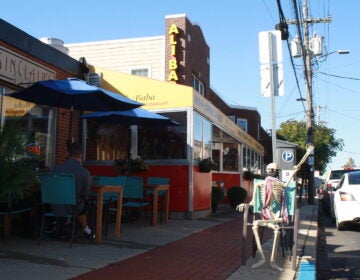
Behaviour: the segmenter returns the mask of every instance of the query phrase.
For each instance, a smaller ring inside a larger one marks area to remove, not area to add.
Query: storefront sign
[[[35,104],[17,99],[9,97],[7,97],[6,102],[6,107],[5,111],[6,117],[20,117],[25,115],[28,114],[39,116],[41,116],[41,108],[39,107],[35,107]]]
[[[169,72],[168,81],[177,82],[178,80],[177,70],[178,66],[177,55],[177,36],[179,33],[177,26],[174,24],[172,24],[169,29],[168,33],[170,36],[169,45],[170,43],[170,48],[172,59],[169,60],[169,64],[168,66]]]
[[[23,56],[2,47],[0,47],[0,79],[1,79],[14,84],[31,84],[38,81],[44,80],[55,79],[55,71],[52,70]]]

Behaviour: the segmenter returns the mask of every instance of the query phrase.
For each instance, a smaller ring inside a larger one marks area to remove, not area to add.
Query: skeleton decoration
[[[261,214],[261,219],[254,220],[252,224],[252,231],[253,231],[256,243],[261,259],[256,263],[252,265],[252,268],[257,268],[261,266],[265,263],[265,256],[263,251],[259,234],[259,227],[266,227],[272,229],[274,232],[274,237],[272,250],[270,260],[270,266],[277,271],[283,271],[283,269],[276,265],[275,262],[281,230],[284,224],[288,225],[289,221],[287,204],[285,197],[287,188],[295,175],[302,165],[313,151],[313,147],[309,146],[306,153],[299,163],[299,164],[294,167],[292,175],[288,178],[287,182],[283,182],[278,179],[279,169],[276,163],[272,163],[267,166],[267,172],[268,176],[263,180],[254,180],[254,190],[252,200],[249,204],[239,204],[235,209],[243,213],[246,205],[254,206],[257,204],[261,204],[261,209],[258,209]],[[257,203],[257,200],[261,200],[261,203]]]

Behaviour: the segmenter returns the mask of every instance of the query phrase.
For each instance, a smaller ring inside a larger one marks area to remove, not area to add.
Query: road
[[[337,230],[334,223],[332,223],[330,217],[323,212],[322,209],[321,201],[319,201],[319,233],[320,235],[318,243],[317,266],[318,269],[317,274],[317,279],[360,279],[360,226],[348,226],[345,230],[341,231]]]

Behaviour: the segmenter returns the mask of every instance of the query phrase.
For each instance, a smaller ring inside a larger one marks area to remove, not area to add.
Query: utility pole
[[[302,49],[304,57],[304,71],[305,77],[307,102],[306,117],[306,130],[307,136],[306,141],[306,145],[310,145],[314,146],[314,136],[313,132],[314,120],[313,99],[312,88],[312,65],[311,61],[313,57],[313,51],[311,48],[309,37],[309,25],[316,23],[327,23],[331,22],[331,18],[320,19],[309,18],[308,13],[308,9],[307,0],[304,0],[303,9],[303,20],[299,21],[295,20],[288,20],[286,24],[301,24],[303,28],[303,32],[304,36]],[[308,159],[309,172],[310,172],[308,179],[308,204],[314,204],[314,153],[315,149]]]

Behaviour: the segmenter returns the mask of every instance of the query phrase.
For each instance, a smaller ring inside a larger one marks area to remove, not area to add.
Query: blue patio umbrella
[[[52,80],[40,81],[35,83],[29,87],[19,91],[8,94],[8,96],[42,105],[65,108],[76,110],[101,111],[128,110],[141,106],[143,104],[116,93],[89,84],[82,80],[74,78],[68,78],[70,79],[58,80]]]
[[[139,125],[156,126],[176,126],[181,124],[175,121],[174,121],[167,117],[149,111],[141,108],[135,108],[135,109],[123,111],[96,112],[94,113],[84,114],[80,117],[82,118],[96,120],[104,123],[111,124]]]
[[[71,142],[71,137],[72,115],[73,110],[103,111],[120,110],[129,110],[141,106],[143,104],[116,93],[91,85],[84,81],[76,78],[70,78],[62,80],[49,80],[36,82],[27,88],[13,93],[7,94],[7,96],[42,105],[71,109],[69,131],[69,142]]]

